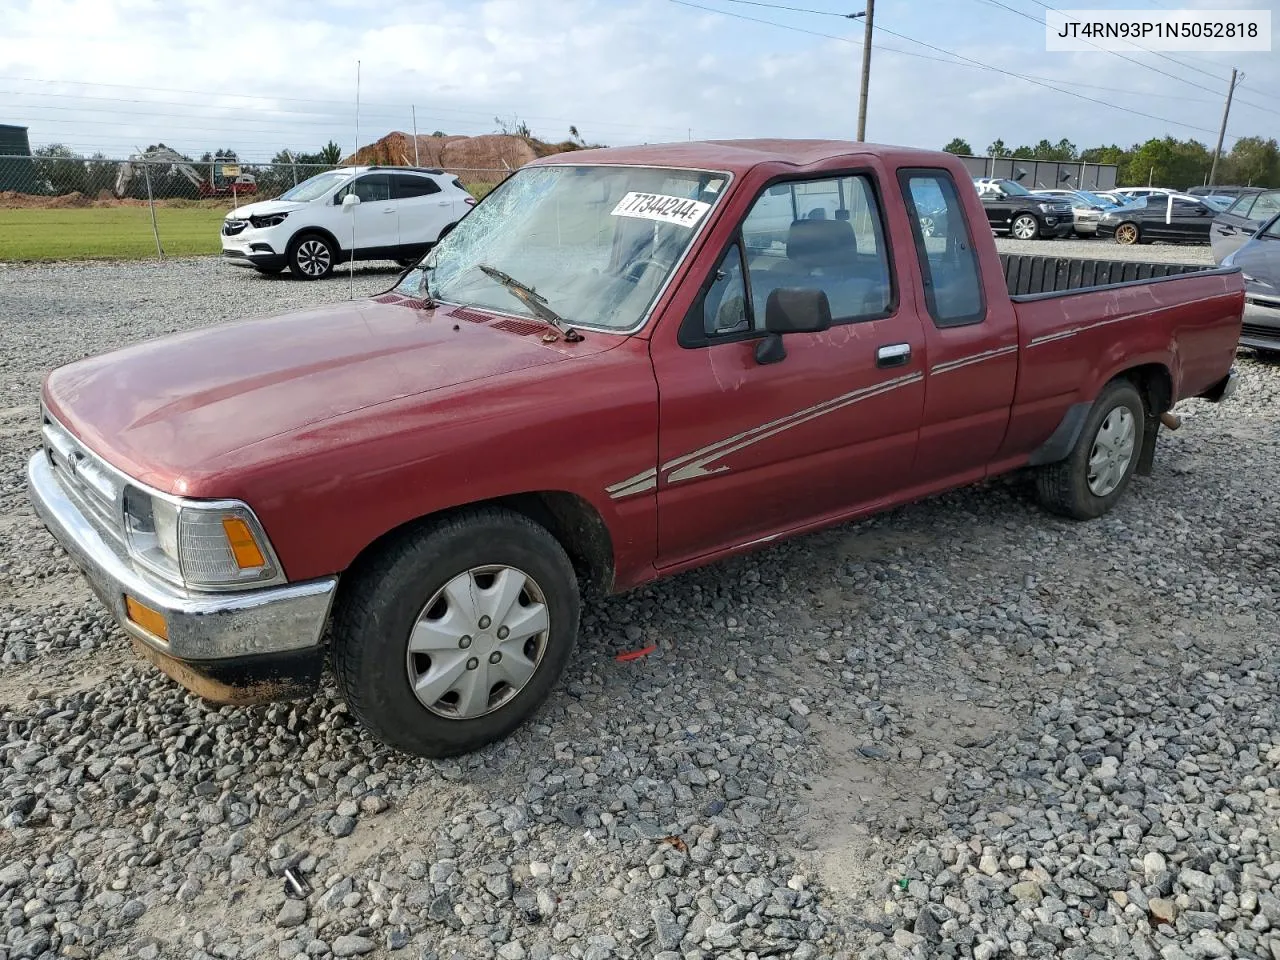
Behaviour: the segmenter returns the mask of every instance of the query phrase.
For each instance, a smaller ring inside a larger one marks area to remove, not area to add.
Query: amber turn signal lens
[[[162,614],[148,607],[131,597],[126,595],[125,600],[126,612],[129,620],[156,637],[166,641],[168,640],[167,624]]]
[[[243,519],[236,517],[227,517],[222,520],[222,526],[237,565],[242,570],[259,568],[266,565],[266,560],[248,525]]]

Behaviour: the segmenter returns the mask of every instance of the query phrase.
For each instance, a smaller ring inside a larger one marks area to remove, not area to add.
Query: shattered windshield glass
[[[643,167],[557,165],[522,169],[511,176],[469,214],[400,285],[405,292],[421,293],[424,278],[431,297],[439,301],[534,316],[494,275],[499,272],[534,290],[549,308],[573,326],[621,331],[637,328],[724,190],[728,177],[723,173]]]

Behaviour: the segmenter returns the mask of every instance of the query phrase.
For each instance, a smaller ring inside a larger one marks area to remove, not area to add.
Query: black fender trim
[[[1092,406],[1091,402],[1081,402],[1069,407],[1055,431],[1040,447],[1033,451],[1028,461],[1029,467],[1059,462],[1067,458],[1076,444]]]

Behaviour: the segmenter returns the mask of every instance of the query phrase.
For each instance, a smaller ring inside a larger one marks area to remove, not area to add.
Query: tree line
[[[55,196],[76,193],[91,197],[113,193],[121,163],[98,152],[87,157],[65,145],[56,143],[39,147],[32,151],[29,179],[22,192]],[[254,175],[259,191],[269,195],[281,192],[291,186],[341,162],[343,153],[339,145],[331,140],[316,152],[279,151],[269,164],[240,164],[243,171]],[[152,195],[158,199],[195,198],[199,192],[190,179],[165,161],[157,161],[150,166]],[[222,165],[239,164],[237,152],[229,147],[207,152],[197,158],[175,150],[200,177],[215,183],[222,183]],[[146,198],[146,180],[139,172],[128,184],[126,196],[138,199]],[[159,149],[171,149],[161,142],[146,147],[147,154]]]
[[[1065,138],[1054,144],[1045,139],[1032,146],[1008,147],[1002,139],[997,139],[979,155],[964,138],[956,137],[943,147],[944,151],[960,155],[1108,164],[1117,165],[1117,186],[1157,185],[1182,189],[1206,183],[1212,164],[1212,148],[1194,139],[1180,140],[1167,135],[1125,148],[1115,144],[1081,149]],[[1215,183],[1271,187],[1280,186],[1280,146],[1275,138],[1254,137],[1239,138],[1228,152],[1219,157]]]

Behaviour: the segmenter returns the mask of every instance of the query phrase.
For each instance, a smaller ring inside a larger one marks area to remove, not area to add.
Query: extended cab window
[[[985,310],[979,268],[964,210],[951,175],[945,170],[899,170],[899,178],[907,205],[923,279],[928,310],[936,326],[947,327],[978,323],[985,318]]]
[[[828,296],[834,323],[850,323],[883,317],[890,314],[894,299],[880,213],[870,182],[862,175],[774,184],[761,194],[742,223],[740,243],[733,244],[723,258],[703,299],[701,333],[706,338],[754,332],[763,329],[763,306],[776,288],[820,289]]]
[[[429,195],[441,192],[439,185],[431,178],[427,176],[406,174],[394,174],[392,178],[394,192],[396,199],[406,199]]]

